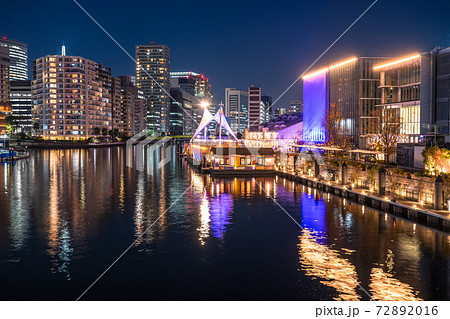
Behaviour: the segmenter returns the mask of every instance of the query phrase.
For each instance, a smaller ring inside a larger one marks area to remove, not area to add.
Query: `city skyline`
[[[103,1],[92,3],[81,3],[132,56],[135,44],[154,42],[167,44],[171,49],[171,71],[198,71],[210,77],[216,104],[223,100],[226,87],[235,87],[243,89],[252,84],[265,88],[265,93],[276,99],[314,60],[371,2],[363,2],[305,4],[299,3],[273,4],[267,1],[260,2],[256,14],[240,20],[251,4],[243,3],[239,10],[231,5],[216,3],[200,4],[192,8],[181,2],[169,6],[161,1],[153,5],[160,10],[171,10],[171,28],[162,28],[159,23],[162,18],[152,13],[150,22],[139,22],[144,14],[130,7],[115,4],[106,6]],[[389,11],[386,10],[387,3],[380,1],[358,22],[358,27],[349,31],[315,66],[319,66],[347,56],[400,56],[410,51],[424,51],[436,45],[450,46],[449,22],[444,17],[448,3],[439,4],[440,10],[436,13],[429,4],[418,1],[399,1],[389,4]],[[62,2],[57,8],[45,3],[35,10],[44,18],[43,29],[47,25],[46,18],[51,16],[53,23],[58,23],[60,28],[47,33],[44,38],[29,35],[33,25],[32,19],[23,19],[23,12],[13,3],[5,4],[5,9],[15,15],[20,13],[20,19],[11,19],[12,23],[0,22],[1,36],[21,41],[29,45],[29,61],[48,54],[58,54],[63,41],[67,45],[68,55],[80,55],[99,62],[112,68],[114,76],[134,73],[134,64],[78,7],[74,2]],[[288,106],[290,100],[301,98],[301,88],[296,84],[275,106]],[[208,25],[207,32],[195,32],[195,28],[185,23],[183,18],[200,19]],[[247,36],[254,25],[266,36],[254,38]],[[106,17],[115,16],[129,18],[126,26]],[[228,16],[234,16],[240,23],[223,23]],[[144,23],[151,32],[136,30],[136,26],[142,28]],[[394,15],[399,9],[406,13],[399,16]],[[235,77],[236,72],[243,70],[241,77]],[[415,22],[413,26],[408,22],[412,16]],[[331,17],[336,14],[340,15],[338,21]],[[233,46],[226,45],[235,37]],[[235,45],[239,45],[240,50],[232,50]],[[59,12],[72,12],[62,16]],[[324,25],[321,21],[334,21]],[[382,18],[390,23],[382,23]],[[69,22],[77,22],[75,27]],[[180,33],[180,24],[184,29]]]
[[[95,311],[116,319],[148,311],[123,302],[137,301],[148,307],[164,302],[164,309],[151,312],[175,318],[217,314],[217,301],[230,301],[218,313],[220,318],[237,318],[249,314],[273,318],[301,316],[306,318],[419,316],[448,317],[450,294],[450,43],[450,1],[389,0],[341,1],[166,1],[79,0],[32,2],[4,2],[0,29],[0,280],[7,317],[48,317],[48,311],[36,309],[39,301],[124,301],[107,307],[92,303]],[[67,302],[55,310],[63,316],[92,317],[92,307],[72,307],[66,316]],[[19,308],[9,301],[33,301],[33,306]],[[169,301],[184,301],[178,306],[167,308]],[[244,310],[248,301],[261,302]],[[390,302],[377,305],[363,301]]]

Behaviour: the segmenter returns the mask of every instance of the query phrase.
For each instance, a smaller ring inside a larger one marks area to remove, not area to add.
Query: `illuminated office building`
[[[202,74],[189,71],[191,72],[170,72],[171,82],[172,80],[171,86],[173,87],[177,86],[189,94],[196,97],[210,101],[211,101],[213,97],[211,90],[211,86],[209,83],[209,78]]]
[[[111,70],[103,65],[79,56],[65,56],[63,47],[63,55],[49,55],[36,59],[33,64],[32,98],[35,120],[40,124],[39,133],[44,139],[54,139],[77,140],[93,136],[96,128],[109,131],[112,127],[111,82]]]
[[[32,92],[31,80],[16,80],[14,81],[10,81],[10,100],[12,109],[12,113],[17,124],[19,132],[31,133],[33,124]]]
[[[228,122],[231,128],[234,132],[243,134],[249,125],[248,108],[248,92],[233,88],[225,88],[225,106],[224,115],[228,118]]]
[[[299,100],[291,100],[290,102],[290,106],[289,113],[293,114],[294,113],[302,113],[303,111],[303,101]]]
[[[171,87],[170,93],[174,100],[171,101],[169,123],[171,135],[193,135],[201,120],[203,114],[203,110],[200,104],[198,103],[197,98],[178,87]]]
[[[432,82],[436,93],[435,99],[432,99],[436,106],[435,112],[431,113],[432,122],[436,127],[436,131],[445,134],[450,134],[450,47],[434,52],[432,51],[431,55],[436,57],[435,61],[436,63],[436,73],[435,82]]]
[[[418,142],[421,131],[421,114],[426,115],[425,108],[428,108],[429,102],[428,98],[421,103],[421,85],[422,81],[421,76],[425,76],[424,69],[420,66],[429,64],[422,60],[430,58],[419,54],[415,54],[408,57],[390,61],[373,67],[380,72],[381,102],[379,106],[396,114],[395,118],[398,118],[400,122],[400,133],[402,137],[402,142]],[[423,92],[424,93],[430,90],[428,86]],[[424,85],[430,86],[425,80]]]
[[[264,104],[265,112],[265,118],[264,122],[268,122],[270,120],[271,116],[273,113],[273,109],[271,108],[272,102],[272,96],[262,95],[261,98],[262,103]]]
[[[447,135],[446,139],[449,141],[450,111],[450,48],[435,47],[430,52],[418,53],[388,61],[373,68],[380,72],[382,96],[380,107],[396,112],[396,115],[400,122],[401,142],[420,142],[421,136],[439,133]]]
[[[28,60],[27,45],[21,42],[4,37],[0,39],[0,47],[4,47],[8,48],[9,53],[10,65],[9,77],[11,81],[16,80],[28,80]]]
[[[264,105],[261,100],[261,87],[256,87],[252,85],[248,90],[248,103],[249,125],[249,130],[256,130],[260,124],[264,122],[265,114]]]
[[[376,130],[377,121],[376,112],[376,106],[382,101],[379,86],[379,72],[372,67],[386,58],[360,57],[354,57],[310,73],[303,77],[303,99],[304,135],[305,141],[322,143],[326,141],[325,130],[323,122],[326,111],[330,105],[335,105],[343,120],[342,125],[355,147],[369,148]]]
[[[278,117],[287,113],[286,110],[286,108],[279,107],[274,109],[273,110],[273,116],[274,118]]]
[[[147,120],[147,125],[149,129],[157,133],[169,132],[169,112],[170,98],[169,94],[170,88],[170,50],[168,46],[159,44],[155,42],[150,42],[150,44],[140,45],[136,45],[136,82],[137,88],[143,92],[147,100],[148,105]]]

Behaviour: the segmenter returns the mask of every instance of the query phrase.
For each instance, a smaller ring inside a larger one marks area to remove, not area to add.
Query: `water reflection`
[[[213,196],[211,199],[210,206],[210,213],[211,227],[212,235],[217,238],[223,240],[226,232],[227,225],[231,224],[230,223],[231,217],[231,213],[233,206],[233,200],[231,196],[225,193]]]
[[[370,278],[369,287],[373,300],[421,300],[418,296],[419,292],[417,289],[419,281],[421,255],[420,250],[420,237],[428,243],[432,238],[425,239],[430,230],[422,226],[419,234],[417,234],[416,226],[412,227],[411,223],[370,210],[368,215],[363,206],[339,201],[330,202],[330,196],[326,195],[327,201],[323,200],[318,194],[314,197],[308,189],[308,193],[303,193],[301,198],[302,208],[302,222],[304,230],[299,238],[299,256],[301,268],[307,275],[320,280],[322,284],[335,288],[337,292],[336,300],[358,300],[362,297],[367,298],[358,285],[360,281],[358,277],[365,277],[366,269],[359,269],[354,265],[363,263],[370,267]],[[349,234],[353,234],[355,225],[359,225],[362,234],[361,241],[347,241],[357,249],[351,249],[343,247],[343,240],[337,238],[342,237],[342,228]],[[420,236],[413,237],[404,235],[405,228]],[[366,231],[371,227],[375,227],[383,232]],[[402,279],[406,279],[414,285],[403,282]],[[361,252],[371,251],[372,256]],[[397,250],[399,256],[395,256],[393,249]],[[334,236],[335,243],[330,244]],[[335,214],[326,213],[334,210]],[[446,236],[438,236],[445,240]],[[340,248],[330,248],[337,245]],[[344,255],[351,256],[343,259]],[[432,236],[436,236],[435,231]]]
[[[354,301],[360,300],[360,297],[356,291],[359,283],[357,278],[356,267],[347,260],[341,257],[337,251],[329,248],[325,245],[319,244],[317,240],[317,236],[308,229],[304,229],[299,237],[299,252],[301,268],[307,275],[319,280],[323,284],[335,288],[339,295],[333,299],[337,300]]]
[[[374,300],[385,301],[418,301],[423,299],[417,297],[418,292],[413,289],[410,285],[403,283],[398,280],[394,278],[392,274],[384,272],[381,268],[373,268],[371,272],[370,292]]]
[[[170,270],[187,267],[196,277],[215,274],[196,264],[196,260],[207,256],[216,266],[232,269],[241,266],[245,253],[235,253],[244,248],[246,252],[261,249],[261,233],[268,249],[283,251],[283,256],[289,257],[282,272],[289,273],[294,268],[294,275],[290,274],[289,281],[273,282],[280,287],[268,287],[266,291],[274,291],[287,286],[297,279],[303,284],[305,280],[314,280],[335,293],[332,297],[337,300],[359,300],[368,298],[358,286],[358,282],[378,300],[448,299],[448,266],[450,236],[352,203],[278,177],[238,178],[216,178],[198,173],[181,160],[172,158],[170,163],[155,170],[153,166],[167,154],[143,152],[142,157],[152,158],[151,165],[146,161],[144,172],[125,166],[125,148],[76,150],[35,150],[30,159],[12,164],[0,164],[0,262],[7,266],[11,264],[21,266],[21,270],[7,269],[0,274],[0,280],[8,284],[8,292],[14,287],[12,278],[22,278],[27,267],[56,287],[64,287],[64,282],[87,281],[94,264],[98,270],[116,258],[121,249],[138,238],[137,248],[129,251],[143,261],[130,267],[122,265],[127,275],[145,279],[152,274],[148,270],[162,255],[169,256],[162,267],[151,268],[168,282],[162,286],[177,289],[180,277],[172,279]],[[300,231],[272,201],[274,197],[306,230]],[[27,283],[39,292],[39,284],[31,275]],[[298,288],[292,298],[304,298],[302,290]],[[265,260],[264,266],[281,266],[274,261]],[[252,274],[265,274],[266,269],[251,269]],[[225,291],[235,289],[222,282]],[[200,300],[207,289],[198,291]],[[180,197],[193,182],[193,187]],[[148,277],[153,283],[158,278]]]
[[[199,234],[199,239],[202,245],[206,244],[205,243],[205,240],[209,237],[210,223],[209,203],[208,199],[207,194],[208,193],[204,192],[201,203],[200,208],[200,227],[198,228]]]

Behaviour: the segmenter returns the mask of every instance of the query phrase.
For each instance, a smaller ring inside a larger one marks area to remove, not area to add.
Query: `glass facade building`
[[[446,48],[441,50],[437,52],[435,60],[436,62],[436,81],[435,85],[436,95],[435,100],[436,106],[436,110],[435,114],[437,131],[446,134],[450,134],[450,48]]]
[[[27,45],[19,41],[14,40],[4,37],[0,39],[0,46],[8,48],[9,52],[10,64],[10,72],[9,76],[10,80],[28,80],[28,54]]]
[[[309,74],[303,77],[303,95],[304,137],[311,142],[325,142],[323,122],[326,111],[330,105],[334,105],[342,118],[345,131],[349,136],[350,140],[355,147],[364,148],[369,148],[377,127],[378,119],[376,115],[376,106],[382,101],[379,86],[379,72],[373,69],[373,65],[387,59],[375,57],[354,57]]]
[[[421,99],[421,92],[427,94],[429,89],[424,89],[423,85],[427,85],[423,78],[429,72],[422,72],[429,66],[427,54],[423,55],[417,54],[408,57],[389,61],[385,63],[375,66],[374,69],[380,72],[381,103],[378,105],[398,119],[400,126],[400,142],[418,142],[420,135],[429,130],[429,123],[421,122],[421,114],[426,115],[430,101],[423,95]]]
[[[33,122],[32,97],[32,93],[31,80],[18,80],[10,82],[10,98],[12,110],[12,113],[16,122],[17,122],[19,131],[26,133],[31,133],[32,129]]]
[[[246,128],[247,130],[249,125],[248,106],[248,92],[233,88],[225,88],[225,109],[224,113],[228,120],[230,126],[234,133],[244,133]]]

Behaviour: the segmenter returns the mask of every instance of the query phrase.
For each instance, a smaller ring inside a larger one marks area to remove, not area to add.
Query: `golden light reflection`
[[[48,238],[49,254],[52,258],[52,263],[51,272],[57,272],[64,273],[67,279],[70,279],[69,267],[73,250],[71,246],[72,240],[68,222],[64,217],[60,209],[60,204],[59,200],[63,191],[64,180],[60,170],[61,165],[63,164],[64,156],[63,152],[53,152],[49,155],[49,159],[48,163],[50,172],[49,175],[49,221]]]
[[[370,292],[374,300],[383,301],[418,301],[423,300],[417,297],[417,293],[412,287],[407,284],[401,282],[393,277],[393,275],[385,272],[380,268],[373,268],[371,272],[371,283],[369,284]]]
[[[210,220],[209,203],[208,198],[206,192],[204,192],[200,207],[200,226],[197,230],[199,231],[199,239],[202,245],[206,244],[205,243],[205,241],[209,236],[209,228]]]
[[[121,213],[124,213],[125,211],[125,186],[124,171],[122,166],[121,168],[120,177],[119,196],[119,208]]]
[[[316,241],[315,237],[309,230],[305,229],[300,237],[300,243],[298,244],[299,250],[300,262],[302,270],[309,276],[319,279],[321,283],[327,286],[335,288],[339,294],[334,300],[354,301],[361,300],[356,291],[358,284],[357,274],[355,266],[345,259],[341,257],[337,251],[329,248],[326,245],[320,244]]]

